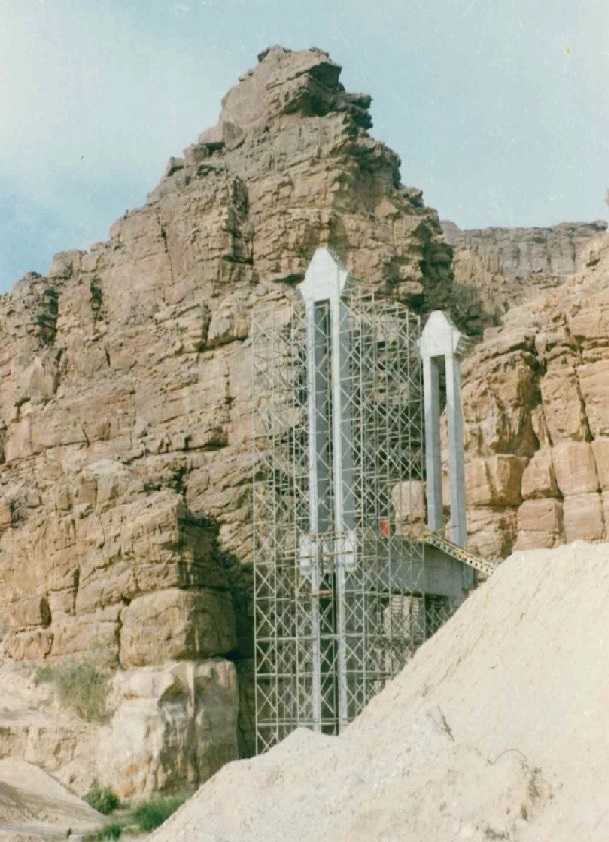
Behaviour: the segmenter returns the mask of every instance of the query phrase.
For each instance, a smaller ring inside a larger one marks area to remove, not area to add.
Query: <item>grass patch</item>
[[[101,787],[96,781],[84,797],[84,800],[93,808],[104,815],[108,815],[118,808],[120,804],[120,800],[114,791],[108,787]]]
[[[85,721],[101,721],[105,718],[110,674],[91,660],[76,661],[67,660],[56,664],[47,664],[36,669],[34,677],[37,683],[49,683],[54,685],[58,693],[60,703],[64,706],[72,709]]]
[[[122,834],[122,826],[118,823],[111,823],[98,831],[88,834],[84,838],[84,842],[105,842],[105,840],[119,840]]]
[[[125,809],[126,805],[116,805],[113,809],[121,808],[114,821],[99,830],[84,837],[84,842],[99,842],[120,839],[123,832],[136,833],[141,833],[153,831],[161,825],[184,803],[188,796],[184,795],[181,796],[155,797],[135,805],[131,808]],[[110,792],[118,802],[116,795],[110,790],[104,790],[98,787],[98,792]],[[99,811],[99,807],[89,800],[89,794],[84,798]]]
[[[185,801],[185,797],[179,797],[155,798],[137,805],[133,811],[132,816],[134,823],[143,831],[150,831],[155,829],[165,822]]]

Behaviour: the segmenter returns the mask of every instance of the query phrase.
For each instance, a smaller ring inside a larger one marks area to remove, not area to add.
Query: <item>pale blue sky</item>
[[[373,133],[401,154],[403,182],[423,188],[426,202],[463,227],[551,224],[564,220],[589,220],[608,216],[603,200],[609,176],[609,0],[266,0],[0,0],[0,290],[29,269],[45,272],[56,250],[83,247],[107,236],[109,224],[127,208],[138,207],[159,179],[168,156],[178,153],[217,118],[221,96],[256,59],[257,52],[277,42],[292,48],[322,47],[344,66],[343,81],[348,89],[372,94]]]

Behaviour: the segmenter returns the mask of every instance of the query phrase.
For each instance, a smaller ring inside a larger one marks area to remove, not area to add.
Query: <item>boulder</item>
[[[498,454],[491,457],[481,458],[469,461],[466,468],[466,499],[471,506],[494,506],[501,507],[518,504],[521,499],[521,480],[523,472],[527,463],[527,459],[509,454]]]
[[[591,444],[587,442],[573,442],[569,441],[560,443],[552,449],[552,458],[559,490],[564,495],[577,495],[588,492],[598,491],[599,485],[594,456]]]
[[[210,777],[225,763],[239,758],[237,725],[239,698],[235,665],[229,661],[218,659],[199,662],[166,663],[161,667],[147,667],[118,672],[114,678],[110,703],[113,713],[109,724],[98,729],[96,759],[100,783],[112,787],[121,798],[129,799],[164,791],[175,791],[189,786],[195,788]]]
[[[548,498],[537,498],[524,501],[518,509],[518,534],[515,549],[549,548],[558,544],[563,537],[563,502],[556,499]]]
[[[12,605],[9,610],[8,619],[9,625],[16,630],[25,630],[29,628],[42,626],[45,627],[49,625],[51,620],[50,610],[47,598],[45,596],[36,595],[27,597]]]
[[[207,590],[191,592],[174,588],[145,595],[133,600],[121,614],[120,645],[120,659],[123,667],[143,666],[176,659],[195,660],[229,653],[236,648],[236,628],[231,596],[228,592]]]
[[[517,528],[517,519],[516,510],[512,508],[500,509],[488,507],[477,507],[468,510],[468,538],[467,547],[473,552],[490,559],[502,559],[516,538]]]
[[[605,531],[601,501],[601,495],[597,493],[584,493],[566,497],[564,501],[564,520],[565,540],[569,542],[579,539],[594,541],[603,538]]]
[[[533,455],[523,472],[521,490],[523,499],[554,497],[558,495],[558,490],[552,458],[552,452],[550,448],[542,448]]]

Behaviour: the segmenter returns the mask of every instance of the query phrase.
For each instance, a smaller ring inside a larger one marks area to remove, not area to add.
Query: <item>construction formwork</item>
[[[328,734],[337,734],[404,664],[422,642],[449,616],[459,602],[459,587],[430,587],[432,574],[425,564],[425,548],[408,519],[417,509],[416,494],[421,492],[424,468],[422,368],[418,349],[419,319],[403,305],[346,289],[333,299],[298,302],[266,323],[253,324],[254,441],[255,445],[254,516],[256,708],[257,750],[263,752],[300,725]]]

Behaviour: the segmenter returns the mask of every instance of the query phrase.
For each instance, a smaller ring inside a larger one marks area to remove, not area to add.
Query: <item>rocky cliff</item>
[[[456,288],[469,306],[469,330],[478,333],[486,325],[498,322],[508,308],[544,290],[560,285],[571,275],[583,269],[591,242],[603,236],[607,229],[606,221],[587,223],[563,223],[552,227],[518,228],[492,228],[463,230],[450,221],[442,221],[442,227],[446,240],[454,250],[453,266]]]
[[[541,293],[508,311],[500,328],[489,328],[465,363],[463,396],[466,431],[467,464],[466,469],[470,539],[472,546],[487,555],[504,556],[512,548],[550,547],[579,538],[593,540],[606,539],[609,532],[609,239],[606,234],[594,239],[580,258],[585,268],[554,289]]]
[[[401,185],[397,155],[370,136],[369,96],[344,91],[338,66],[321,50],[293,52],[275,46],[226,95],[218,123],[170,163],[145,205],[113,224],[108,241],[57,255],[46,276],[27,275],[0,302],[0,755],[26,756],[81,791],[96,778],[128,796],[202,782],[227,761],[252,750],[250,558],[251,321],[287,307],[315,249],[324,244],[336,251],[355,276],[422,312],[448,305],[468,332],[479,332],[502,312],[505,325],[487,331],[464,365],[464,385],[470,542],[482,555],[503,556],[512,547],[550,546],[579,537],[609,537],[609,417],[606,411],[609,355],[609,248],[602,224],[537,229],[531,234],[444,231],[417,189]],[[105,724],[84,724],[62,709],[50,688],[32,681],[31,665],[92,657],[112,670]],[[452,282],[451,255],[454,247],[457,283]]]
[[[293,52],[277,47],[260,54],[259,61],[224,98],[219,123],[170,163],[144,207],[128,213],[112,226],[109,240],[82,251],[59,253],[45,276],[28,275],[0,300],[0,616],[3,627],[2,657],[7,662],[78,659],[92,653],[115,668],[110,723],[103,733],[99,765],[90,773],[130,794],[175,785],[174,769],[195,785],[225,762],[251,749],[251,613],[248,601],[250,534],[250,373],[249,324],[260,314],[287,304],[317,245],[332,246],[355,276],[423,311],[446,301],[451,279],[450,254],[435,212],[424,206],[420,191],[400,185],[398,156],[370,136],[369,95],[347,93],[339,82],[340,68],[320,49]],[[24,749],[79,788],[86,784],[75,767],[80,739],[53,741],[50,723],[9,713],[0,754]],[[24,698],[39,698],[19,673]]]

